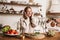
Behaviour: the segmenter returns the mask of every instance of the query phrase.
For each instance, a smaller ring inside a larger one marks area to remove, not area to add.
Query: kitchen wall
[[[19,20],[21,16],[15,15],[0,15],[0,24],[6,25],[10,25],[13,29],[16,29],[17,25],[17,23]],[[39,12],[44,16],[42,17],[46,17],[46,10],[48,9],[49,1],[51,0],[35,0],[33,1],[42,5],[42,7],[36,8],[37,7],[32,7],[33,12],[38,12],[41,8],[42,11]],[[25,8],[26,7],[19,6],[15,7],[17,6],[13,6],[7,5],[9,10],[12,6],[16,11],[19,11]],[[8,0],[9,3],[11,0]],[[28,4],[29,1],[28,0],[27,1]],[[21,0],[19,0],[18,1],[23,1]],[[17,0],[15,0],[13,1],[17,1]],[[25,2],[26,0],[24,0]],[[1,9],[1,5],[0,7]]]
[[[55,12],[60,13],[60,0],[50,0],[52,1],[51,4],[52,2],[50,10],[52,12],[53,12],[57,13]]]

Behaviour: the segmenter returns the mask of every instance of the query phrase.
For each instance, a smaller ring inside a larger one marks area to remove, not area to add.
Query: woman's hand
[[[32,23],[31,25],[33,28],[37,26],[36,25]]]

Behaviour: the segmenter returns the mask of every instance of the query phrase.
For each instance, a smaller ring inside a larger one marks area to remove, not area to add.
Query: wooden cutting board
[[[41,39],[45,38],[45,35],[43,34],[38,34],[40,35],[32,36],[32,38],[37,39]]]

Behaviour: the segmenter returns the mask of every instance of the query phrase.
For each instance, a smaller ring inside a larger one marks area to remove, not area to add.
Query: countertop
[[[56,40],[60,40],[60,32],[56,33],[57,34],[53,37],[48,37],[46,36],[45,38],[41,39],[36,39],[24,37],[26,38],[24,40]],[[11,37],[12,36],[7,36],[0,34],[0,40],[23,40],[22,38],[22,37],[17,36]]]

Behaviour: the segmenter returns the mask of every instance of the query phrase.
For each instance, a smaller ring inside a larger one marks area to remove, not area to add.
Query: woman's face
[[[32,9],[28,8],[26,11],[26,16],[30,17],[31,15],[32,17]]]

